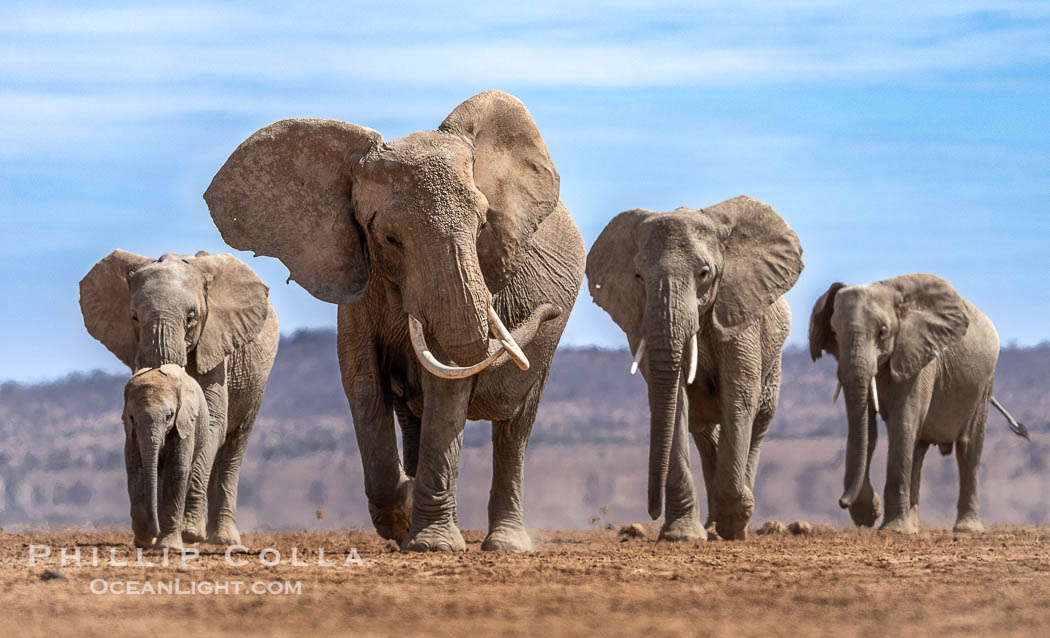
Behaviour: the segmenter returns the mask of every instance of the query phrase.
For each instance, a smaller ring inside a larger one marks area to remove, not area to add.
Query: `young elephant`
[[[978,513],[978,474],[989,401],[1003,413],[1015,433],[1027,439],[1027,430],[1007,413],[992,396],[999,341],[992,322],[941,278],[928,274],[910,274],[867,285],[847,286],[836,281],[815,304],[810,321],[810,352],[814,361],[827,351],[838,360],[838,390],[844,390],[849,424],[844,492],[839,502],[857,525],[872,526],[880,515],[880,502],[869,481],[869,466],[877,437],[876,414],[881,413],[886,423],[889,447],[885,492],[886,516],[880,529],[911,533],[918,532],[918,505],[921,465],[930,444],[937,444],[945,456],[955,447],[960,483],[955,531],[982,531]]]
[[[241,463],[277,351],[279,336],[278,320],[268,297],[268,288],[248,266],[230,254],[211,255],[202,250],[195,255],[166,254],[154,259],[117,249],[97,263],[80,282],[80,302],[86,330],[132,370],[169,364],[181,366],[204,388],[212,427],[223,433],[206,497],[192,493],[186,504],[184,531],[188,542],[205,541],[218,544],[240,544],[240,536],[236,524],[237,485]],[[205,528],[205,505],[208,510]]]
[[[168,364],[155,368],[144,368],[135,373],[125,386],[125,403],[122,418],[126,434],[125,457],[135,547],[181,548],[184,506],[189,494],[204,499],[211,466],[220,441],[220,433],[209,425],[208,407],[202,387],[180,366]]]
[[[666,490],[666,520],[660,533],[662,539],[699,540],[708,536],[700,520],[689,461],[687,432],[691,432],[700,452],[711,520],[722,538],[743,540],[754,503],[753,491],[760,446],[773,417],[779,393],[782,346],[790,329],[790,311],[782,295],[794,285],[802,270],[801,247],[795,233],[771,207],[743,195],[700,211],[683,208],[665,214],[635,209],[616,216],[596,240],[588,256],[587,271],[591,296],[625,332],[636,361],[649,385],[651,420],[649,471],[649,515],[659,518]]]

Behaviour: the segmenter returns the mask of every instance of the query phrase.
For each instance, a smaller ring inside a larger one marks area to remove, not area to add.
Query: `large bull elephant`
[[[456,484],[465,419],[492,421],[493,471],[489,508],[489,530],[482,549],[530,550],[523,518],[523,465],[526,445],[555,350],[582,281],[584,250],[579,232],[559,197],[559,178],[538,129],[522,104],[509,94],[489,90],[459,105],[437,129],[386,142],[378,132],[339,120],[286,119],[259,130],[240,145],[218,172],[204,195],[215,223],[230,246],[281,259],[297,282],[318,299],[338,304],[338,349],[343,382],[355,426],[372,520],[379,533],[414,551],[465,550],[456,515]],[[403,432],[404,462],[399,458],[394,427],[395,412]]]
[[[676,540],[700,540],[708,537],[701,524],[689,462],[688,432],[692,433],[700,453],[711,521],[722,538],[743,539],[754,505],[753,490],[761,442],[773,417],[779,393],[782,346],[790,329],[790,311],[782,295],[794,285],[803,268],[799,238],[771,207],[743,195],[702,210],[680,208],[667,214],[635,209],[620,214],[604,229],[589,253],[587,266],[588,286],[594,299],[624,331],[636,360],[631,372],[640,367],[648,385],[651,416],[648,495],[649,512],[654,520],[660,516],[666,495],[666,516],[660,538]]]
[[[989,403],[999,408],[1016,434],[1027,438],[1027,431],[992,396],[999,345],[997,333],[989,318],[957,293],[948,282],[931,274],[913,274],[865,285],[849,286],[836,282],[818,299],[811,314],[809,336],[810,352],[814,361],[826,351],[836,357],[838,382],[834,397],[844,391],[849,426],[843,495],[839,502],[857,525],[872,526],[881,514],[881,504],[869,480],[870,463],[877,439],[876,414],[884,415],[889,443],[885,492],[886,514],[880,529],[911,533],[918,532],[918,507],[921,467],[929,445],[936,444],[944,455],[955,449],[960,483],[955,531],[982,531],[979,515],[978,476]]]
[[[207,520],[205,526],[205,489],[192,490],[186,502],[182,537],[189,542],[206,541],[219,544],[240,544],[240,537],[236,522],[237,488],[242,459],[264,392],[279,342],[279,323],[268,297],[268,288],[248,266],[230,254],[211,255],[202,251],[193,256],[168,253],[155,260],[118,249],[98,262],[80,282],[80,303],[86,329],[132,370],[173,364],[184,367],[204,390],[210,417],[210,428],[221,434],[209,440],[218,442],[218,448],[204,452],[215,462],[195,465],[191,482],[207,487]]]

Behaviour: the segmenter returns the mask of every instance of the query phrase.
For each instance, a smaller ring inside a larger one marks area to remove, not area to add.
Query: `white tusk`
[[[880,412],[879,402],[877,388],[876,380],[873,375],[871,383],[871,389],[873,405],[876,413]]]
[[[833,406],[837,401],[837,399],[840,394],[842,387],[841,382],[837,382],[833,397]]]
[[[495,311],[490,305],[488,309],[488,319],[491,327],[503,346],[509,356],[513,359],[520,369],[524,371],[529,369],[530,365],[528,359],[504,325]]]
[[[687,380],[687,385],[691,385],[695,379],[697,367],[698,352],[697,339],[697,335],[694,333],[691,338],[689,347],[690,353],[690,357]]]
[[[633,375],[638,371],[638,367],[641,360],[644,355],[646,346],[645,338],[643,337],[639,342],[633,361],[630,368],[630,374]]]
[[[421,322],[411,315],[408,315],[411,341],[418,358],[425,369],[436,376],[448,379],[457,379],[469,377],[480,372],[492,364],[504,353],[504,349],[500,349],[482,361],[472,366],[466,367],[447,366],[436,359],[427,347]]]

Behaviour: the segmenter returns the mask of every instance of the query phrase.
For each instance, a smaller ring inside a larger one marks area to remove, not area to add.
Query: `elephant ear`
[[[712,314],[714,326],[722,340],[728,340],[756,319],[773,303],[793,286],[803,269],[802,250],[797,236],[791,228],[769,205],[745,196],[740,196],[705,209],[701,212],[720,227],[724,245],[724,263]]]
[[[130,315],[131,294],[128,281],[131,272],[138,267],[151,262],[149,258],[118,249],[99,261],[80,282],[80,305],[85,325],[89,334],[100,342],[130,368],[134,369],[138,343],[138,337]]]
[[[277,122],[257,131],[237,148],[214,177],[204,196],[214,222],[227,243],[234,248],[279,258],[290,270],[289,281],[295,280],[313,296],[330,303],[354,303],[363,296],[370,278],[370,268],[364,235],[354,218],[351,196],[351,166],[363,155],[383,141],[380,134],[369,129],[340,121],[316,119],[291,119]]]
[[[203,255],[191,260],[192,265],[201,270],[205,278],[207,311],[195,351],[197,369],[201,374],[212,370],[231,353],[252,341],[261,329],[271,310],[268,295],[268,288],[246,264],[229,254]]]
[[[198,383],[187,374],[183,368],[174,364],[164,364],[157,370],[171,379],[173,384],[177,384],[178,403],[175,416],[175,428],[180,439],[184,439],[193,433],[199,418],[201,405],[199,401],[194,386]]]
[[[812,360],[815,361],[821,357],[823,351],[838,357],[837,344],[831,326],[831,318],[833,313],[835,296],[839,290],[846,286],[841,282],[834,282],[815,304],[811,314],[809,328],[809,347]]]
[[[637,209],[621,213],[613,218],[595,241],[587,257],[586,272],[590,293],[596,304],[607,312],[618,326],[628,335],[641,334],[643,316],[646,304],[646,291],[636,278],[634,260],[637,250],[635,235],[639,224],[659,213]]]
[[[969,327],[969,318],[965,302],[947,281],[930,274],[912,274],[881,282],[898,292],[897,312],[899,324],[890,361],[893,380],[899,382],[914,376],[946,348],[963,337]]]
[[[487,224],[479,235],[477,245],[479,259],[489,290],[495,294],[509,283],[524,257],[524,251],[537,227],[559,204],[560,179],[539,131],[523,104],[515,97],[499,91],[488,91],[474,96],[457,107],[440,125],[439,130],[462,137],[474,147],[474,178],[476,186],[488,200]]]

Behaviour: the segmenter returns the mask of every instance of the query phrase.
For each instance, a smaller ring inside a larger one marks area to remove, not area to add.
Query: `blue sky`
[[[34,381],[94,368],[121,372],[121,364],[84,331],[77,303],[77,282],[98,259],[118,247],[154,257],[166,251],[226,250],[200,197],[213,174],[241,140],[271,121],[288,117],[333,117],[377,129],[388,139],[436,126],[457,103],[482,90],[500,88],[521,98],[536,119],[562,177],[562,197],[590,244],[612,215],[629,208],[703,207],[743,193],[771,203],[799,233],[807,268],[788,298],[796,317],[791,342],[803,343],[811,303],[835,279],[855,284],[919,270],[943,275],[993,319],[1004,343],[1034,344],[1050,338],[1050,23],[1050,5],[1044,2],[932,2],[889,8],[880,4],[805,0],[795,3],[557,2],[495,3],[380,3],[242,4],[0,3],[0,379]],[[274,259],[249,261],[268,284],[284,331],[335,325],[335,308],[284,282],[287,270]],[[563,342],[620,347],[624,337],[583,291]]]

